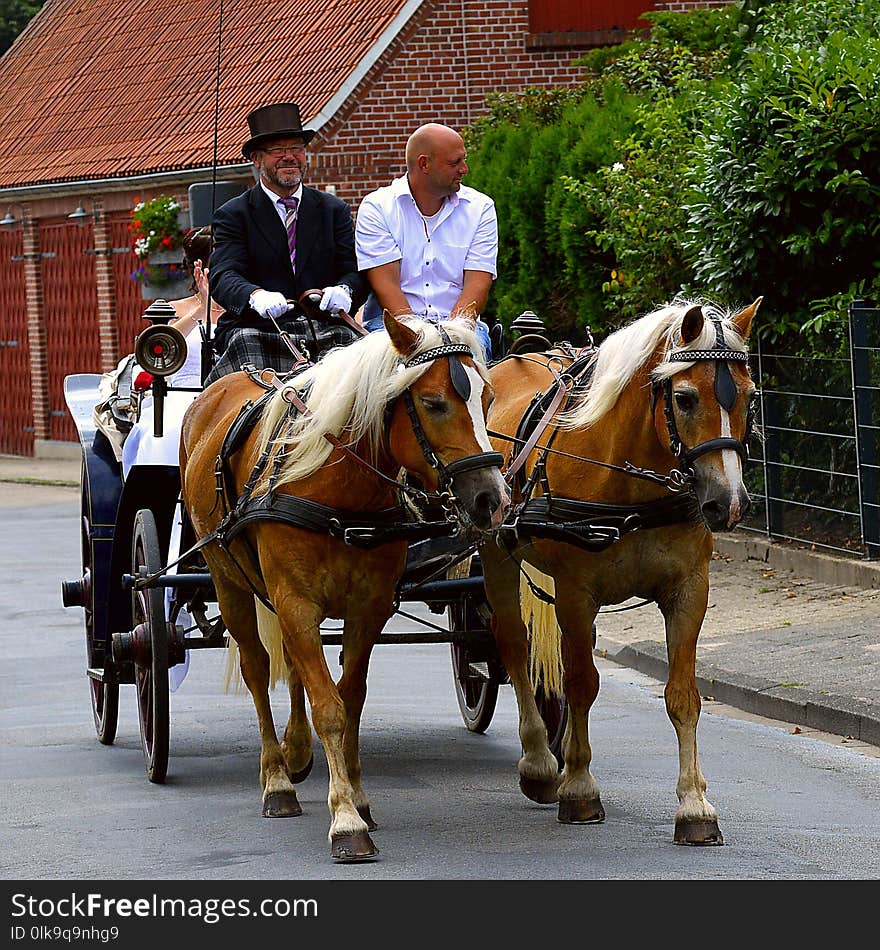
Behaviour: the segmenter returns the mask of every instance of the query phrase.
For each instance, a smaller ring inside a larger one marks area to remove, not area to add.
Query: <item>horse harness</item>
[[[275,491],[274,486],[285,458],[283,451],[272,456],[272,445],[294,413],[308,413],[308,408],[292,383],[292,373],[280,379],[274,372],[245,366],[248,376],[266,391],[258,400],[246,402],[229,428],[215,462],[215,507],[222,504],[223,516],[218,526],[178,560],[182,560],[209,543],[218,543],[263,603],[272,609],[264,594],[257,589],[229,549],[234,541],[240,538],[257,575],[262,578],[257,554],[244,532],[249,525],[262,521],[273,521],[333,537],[351,546],[368,549],[396,541],[452,536],[458,531],[453,481],[461,473],[503,464],[503,454],[491,450],[443,464],[430,445],[419,418],[409,387],[401,394],[416,438],[429,464],[438,471],[440,491],[433,495],[385,475],[336,437],[325,432],[332,445],[404,494],[414,495],[426,505],[425,514],[442,515],[434,520],[414,520],[411,509],[401,504],[379,510],[357,511],[335,508],[307,499]],[[244,445],[276,391],[288,404],[288,410],[282,415],[240,494],[236,493],[230,463],[232,458]],[[452,386],[465,402],[470,396],[470,381],[459,356],[472,354],[468,344],[452,342],[442,327],[438,327],[444,343],[402,362],[405,369],[441,358],[449,358]],[[254,491],[266,474],[271,460],[274,468],[267,477],[268,491],[256,496]],[[385,409],[386,420],[390,418],[394,405],[393,401]]]
[[[672,377],[652,384],[651,408],[662,394],[670,448],[678,466],[666,475],[626,463],[621,466],[562,453],[551,447],[559,428],[555,425],[546,443],[539,447],[539,457],[527,479],[523,464],[552,420],[571,396],[587,391],[595,368],[596,347],[575,354],[553,355],[547,367],[555,378],[546,390],[536,393],[521,418],[514,438],[490,430],[490,435],[510,439],[518,451],[505,472],[507,480],[518,487],[521,498],[499,530],[500,539],[510,550],[519,539],[543,538],[563,541],[589,551],[602,551],[632,531],[700,521],[699,503],[693,490],[694,473],[692,462],[706,453],[720,449],[733,449],[745,462],[748,458],[747,444],[752,431],[756,408],[753,400],[749,407],[744,438],[716,437],[687,450],[679,435],[672,406]],[[547,455],[556,453],[665,485],[672,495],[652,501],[629,505],[606,504],[562,497],[553,493],[546,472]],[[720,318],[712,316],[716,336],[713,348],[703,350],[671,349],[664,358],[669,362],[714,361],[716,366],[715,393],[721,407],[730,412],[738,394],[727,361],[748,362],[748,353],[731,349],[725,342]],[[572,361],[564,373],[556,373],[552,361],[564,359]],[[543,494],[532,497],[538,482]]]

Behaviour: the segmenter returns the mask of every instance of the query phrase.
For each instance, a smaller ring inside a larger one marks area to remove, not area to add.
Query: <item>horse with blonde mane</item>
[[[485,416],[492,392],[486,368],[473,354],[480,352],[472,321],[457,318],[438,325],[413,318],[396,319],[385,313],[385,329],[327,354],[320,362],[266,394],[262,412],[250,408],[263,394],[256,374],[236,373],[218,379],[196,399],[184,418],[181,446],[182,496],[197,538],[212,540],[202,548],[215,587],[222,620],[238,647],[242,675],[256,706],[262,745],[260,774],[264,817],[289,817],[302,813],[293,784],[307,776],[312,764],[312,731],[305,713],[304,690],[328,761],[331,855],[337,861],[368,860],[378,853],[368,832],[376,828],[362,783],[358,736],[370,653],[390,613],[407,558],[408,529],[420,530],[399,500],[404,490],[423,498],[441,488],[447,516],[473,535],[499,526],[510,499],[486,431]],[[269,703],[270,651],[285,659],[292,710],[282,742],[278,742]],[[336,685],[325,662],[319,626],[325,618],[343,619],[344,672]],[[251,429],[236,419],[260,416]],[[397,480],[401,469],[412,477],[406,484]],[[424,490],[412,490],[413,478]]]
[[[741,474],[754,412],[746,342],[760,299],[733,315],[711,305],[678,300],[613,333],[597,349],[579,357],[560,348],[545,354],[518,355],[493,366],[490,375],[497,394],[487,421],[494,445],[522,466],[508,522],[494,541],[482,541],[480,551],[487,596],[495,615],[494,630],[500,655],[517,693],[522,756],[519,762],[520,789],[533,801],[558,804],[558,821],[573,824],[600,822],[605,818],[599,788],[590,770],[589,713],[600,686],[593,655],[592,628],[599,608],[636,597],[655,602],[664,616],[669,670],[664,703],[678,738],[679,766],[674,842],[697,845],[724,843],[698,758],[696,733],[701,704],[695,680],[696,644],[707,607],[713,530],[732,530],[751,505]],[[553,654],[534,661],[541,637],[529,639],[519,592],[522,572],[533,568],[552,579],[555,619],[549,632],[559,631]],[[564,765],[560,774],[537,708],[529,668],[551,670],[558,663],[570,712],[562,746]]]

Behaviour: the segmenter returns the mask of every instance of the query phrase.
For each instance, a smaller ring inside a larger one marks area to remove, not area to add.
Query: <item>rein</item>
[[[602,551],[631,531],[699,520],[700,514],[694,491],[695,474],[692,462],[710,451],[731,449],[737,452],[745,463],[748,458],[747,443],[752,430],[756,409],[755,402],[750,403],[744,438],[716,437],[688,449],[684,446],[677,428],[673,406],[672,376],[652,384],[651,407],[653,413],[658,395],[663,394],[670,451],[678,463],[667,474],[627,463],[620,465],[588,458],[553,448],[552,443],[560,428],[555,424],[546,445],[536,445],[570,392],[589,381],[595,358],[594,351],[581,367],[573,363],[564,374],[557,373],[551,362],[534,361],[547,368],[555,378],[547,389],[536,394],[522,416],[515,437],[489,429],[489,435],[521,446],[504,475],[509,483],[519,473],[529,455],[537,448],[540,456],[522,490],[522,501],[512,509],[500,530],[509,545],[523,538],[549,538],[570,543],[590,551]],[[550,453],[663,485],[672,495],[635,505],[602,504],[553,495],[546,473],[546,459]],[[748,362],[748,353],[731,349],[725,341],[720,319],[712,315],[715,332],[715,345],[708,349],[670,349],[663,359],[667,362],[714,361],[716,365],[715,394],[721,407],[730,412],[735,404],[738,391],[726,361]],[[525,439],[519,435],[544,405],[544,411],[531,433]],[[544,493],[533,498],[532,493],[540,480]]]

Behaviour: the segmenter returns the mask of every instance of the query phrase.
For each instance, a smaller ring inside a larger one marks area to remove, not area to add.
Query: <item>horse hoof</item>
[[[591,824],[604,822],[605,816],[604,809],[599,798],[589,800],[579,799],[563,799],[559,800],[558,821],[567,824]]]
[[[337,835],[332,840],[331,853],[333,860],[339,863],[353,863],[374,860],[379,852],[366,831],[357,833]]]
[[[541,804],[554,804],[559,800],[557,791],[559,783],[558,777],[548,780],[541,780],[520,776],[519,782],[522,793],[532,801]]]
[[[371,815],[370,806],[357,807],[357,811],[360,817],[364,820],[368,827],[368,831],[376,831],[379,827]]]
[[[279,791],[269,793],[263,800],[262,816],[269,818],[280,818],[301,816],[302,810],[295,793],[292,789],[291,791]]]
[[[298,784],[304,781],[308,776],[312,770],[314,763],[314,756],[312,755],[304,768],[296,772],[290,773],[290,781],[294,784]]]
[[[690,820],[683,820],[675,824],[674,843],[681,845],[693,845],[700,846],[723,845],[724,841],[716,820],[694,819]]]

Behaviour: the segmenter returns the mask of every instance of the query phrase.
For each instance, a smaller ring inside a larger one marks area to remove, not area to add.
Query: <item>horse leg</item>
[[[302,599],[289,590],[272,589],[270,593],[280,623],[287,655],[293,659],[298,677],[305,688],[310,703],[314,727],[323,745],[329,769],[328,805],[331,815],[329,836],[332,858],[343,863],[372,859],[378,852],[368,833],[368,825],[358,812],[346,764],[343,743],[347,717],[345,705],[327,667],[320,635],[320,617],[314,605]]]
[[[310,775],[314,762],[312,747],[312,730],[307,716],[305,704],[305,691],[293,664],[285,650],[285,657],[288,669],[288,688],[290,700],[290,713],[281,744],[281,748],[291,782],[298,785]]]
[[[345,704],[346,722],[343,740],[344,755],[349,777],[354,791],[354,800],[358,813],[365,821],[370,831],[375,831],[378,827],[371,814],[370,804],[361,784],[362,772],[359,751],[359,731],[361,716],[367,693],[367,674],[371,652],[383,628],[372,623],[353,623],[349,618],[346,622],[343,643],[343,673],[336,686]],[[384,616],[380,607],[372,616]]]
[[[218,602],[223,619],[238,645],[242,676],[251,694],[256,709],[261,739],[260,779],[262,790],[262,813],[264,817],[295,817],[303,813],[294,788],[290,781],[284,756],[278,741],[269,701],[269,687],[270,669],[269,656],[259,637],[253,595],[236,591],[235,596],[229,596],[218,587]]]
[[[521,792],[531,800],[541,804],[551,804],[557,802],[558,764],[549,747],[546,727],[538,709],[528,669],[528,642],[527,631],[521,615],[519,599],[519,566],[510,556],[491,543],[480,549],[487,597],[494,613],[492,627],[500,657],[514,687],[519,711],[519,734],[523,753],[518,764]]]
[[[665,619],[669,672],[664,694],[667,712],[676,732],[679,746],[679,775],[676,789],[679,805],[675,817],[674,841],[678,844],[705,845],[722,845],[723,838],[718,826],[716,810],[705,796],[707,785],[702,773],[698,757],[696,732],[702,704],[695,680],[696,645],[708,602],[708,577],[705,583],[679,589],[675,596],[659,604]]]
[[[558,821],[569,824],[587,824],[603,822],[605,816],[598,785],[590,770],[592,752],[589,740],[589,713],[599,691],[599,675],[595,665],[592,649],[592,629],[598,606],[567,582],[559,581],[556,586],[556,614],[562,634],[561,640],[564,690],[569,707],[569,717],[563,742],[564,766],[558,792],[559,796]]]

